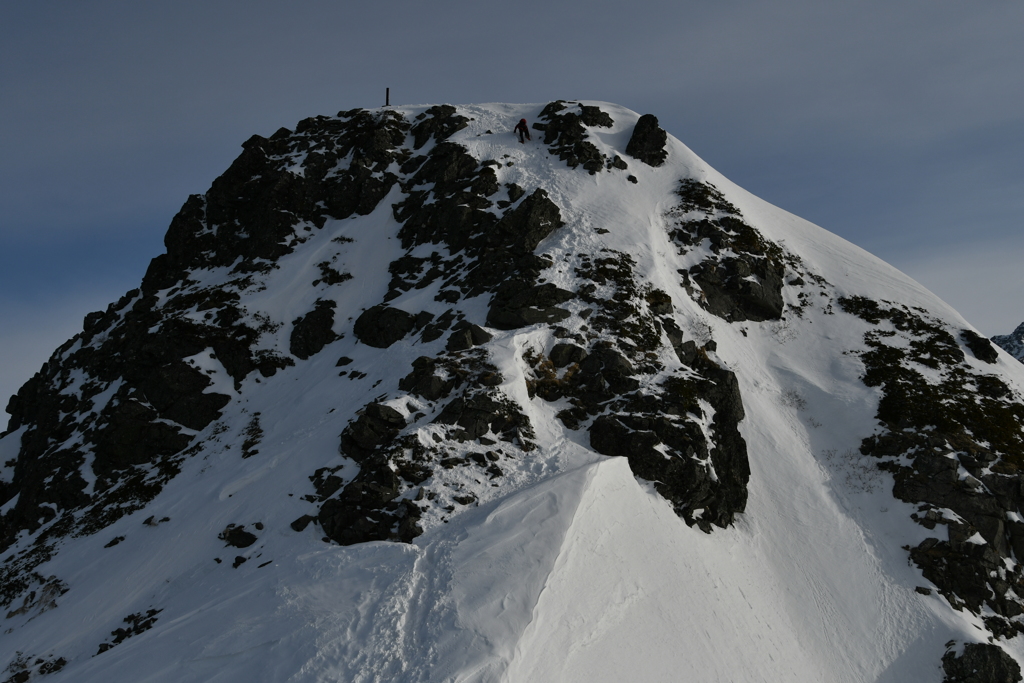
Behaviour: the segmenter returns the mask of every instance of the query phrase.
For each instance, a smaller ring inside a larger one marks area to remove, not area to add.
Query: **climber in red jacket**
[[[513,133],[518,133],[520,143],[524,143],[524,137],[526,141],[527,140],[532,140],[527,125],[527,121],[523,117],[514,129]]]

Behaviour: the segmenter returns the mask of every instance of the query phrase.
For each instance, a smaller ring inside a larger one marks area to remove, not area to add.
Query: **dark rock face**
[[[965,645],[962,655],[958,657],[952,651],[945,654],[942,659],[942,665],[945,676],[942,683],[1016,683],[1022,680],[1020,667],[1014,659],[996,645],[985,643],[970,643]]]
[[[245,142],[241,155],[204,195],[190,197],[172,221],[165,238],[167,252],[152,261],[141,286],[104,311],[87,315],[83,331],[61,348],[10,402],[8,433],[24,428],[13,480],[0,487],[5,501],[16,495],[19,502],[0,519],[0,549],[7,548],[22,529],[31,532],[49,524],[17,558],[5,564],[0,579],[3,605],[44,578],[33,576],[31,569],[47,559],[56,540],[66,535],[93,533],[150,502],[190,455],[188,430],[201,431],[217,419],[230,397],[206,392],[211,382],[203,368],[207,359],[220,366],[237,388],[254,369],[267,378],[296,361],[271,350],[256,350],[256,341],[286,324],[240,306],[243,293],[276,267],[274,261],[307,239],[329,219],[371,212],[399,179],[387,168],[408,162],[413,152],[405,146],[411,126],[399,113],[352,110],[335,117],[318,117],[301,121],[294,132],[283,129],[268,139],[256,136]],[[289,347],[296,358],[308,358],[332,341],[333,303],[325,301],[295,322]],[[442,108],[417,123],[418,140],[442,139],[462,126],[449,110]],[[334,271],[326,260],[315,286],[342,286],[352,276]],[[80,472],[89,449],[96,483],[90,490]],[[209,286],[195,273],[224,268],[226,275]]]
[[[485,391],[471,392],[448,403],[435,420],[436,423],[459,427],[453,433],[453,438],[462,441],[474,440],[489,433],[499,435],[504,440],[511,441],[530,431],[529,424],[514,403]]]
[[[407,199],[395,205],[395,218],[404,224],[399,233],[403,247],[410,252],[421,244],[444,244],[454,256],[443,259],[436,251],[430,258],[414,257],[410,253],[392,264],[392,282],[388,300],[414,288],[423,288],[441,278],[445,284],[435,299],[453,304],[466,296],[475,296],[495,289],[511,276],[529,284],[537,278],[544,262],[533,254],[540,240],[562,225],[558,209],[541,188],[527,197],[508,202],[500,219],[488,210],[493,204],[488,198],[499,191],[491,166],[479,164],[460,146],[444,142],[434,147],[428,156],[415,158]],[[412,188],[432,183],[432,190],[420,191]],[[509,187],[509,198],[518,189]]]
[[[532,448],[533,433],[528,419],[515,404],[494,389],[504,380],[485,360],[485,354],[479,348],[434,358],[420,357],[413,364],[413,371],[399,383],[402,389],[433,402],[451,397],[432,423],[443,427],[443,437],[435,433],[434,445],[427,446],[414,434],[402,434],[409,423],[395,408],[371,402],[342,433],[340,451],[360,464],[360,473],[347,483],[334,473],[338,468],[320,470],[312,478],[321,504],[317,519],[328,539],[343,545],[375,540],[410,541],[423,532],[418,523],[424,508],[416,502],[426,496],[438,506],[441,495],[457,505],[474,504],[475,497],[459,493],[433,481],[432,475],[438,468],[449,469],[457,466],[482,468],[491,479],[503,475],[496,463],[498,454],[476,458],[452,455],[466,452],[462,444],[475,440],[493,444],[499,439],[525,451]],[[411,417],[412,422],[426,417],[421,414]]]
[[[360,341],[375,348],[386,348],[403,338],[414,329],[416,319],[415,316],[399,309],[382,305],[378,305],[366,310],[356,319],[353,332]]]
[[[154,457],[166,457],[179,451],[188,445],[190,439],[168,424],[158,422],[158,413],[137,400],[129,400],[112,408],[104,429],[95,435],[95,443],[104,453],[101,470],[111,471],[122,470],[131,466],[144,464]]]
[[[345,488],[339,497],[328,500],[321,507],[318,520],[326,536],[341,545],[346,545],[377,540],[391,540],[409,542],[422,532],[417,525],[420,509],[409,500],[396,501],[401,488],[401,478],[388,467],[386,461],[378,460],[365,463],[359,476]]]
[[[409,152],[400,148],[411,125],[397,112],[385,111],[377,114],[359,109],[341,113],[341,118],[317,117],[301,121],[293,134],[274,135],[270,140],[256,135],[243,144],[243,153],[203,196],[192,196],[172,222],[165,239],[166,254],[154,259],[143,281],[143,290],[165,289],[184,279],[189,268],[232,265],[239,256],[243,257],[237,272],[260,267],[293,250],[295,226],[305,223],[321,228],[327,217],[340,218],[369,214],[397,181],[397,177],[383,170],[392,162],[407,159]],[[290,171],[288,157],[294,152],[307,152],[301,176]],[[331,171],[351,153],[351,166],[338,174]]]
[[[634,474],[654,483],[656,490],[674,505],[677,513],[689,524],[710,532],[712,524],[724,528],[733,522],[735,514],[744,510],[747,497],[746,487],[750,474],[744,442],[736,427],[744,415],[737,381],[734,374],[708,362],[702,369],[708,379],[695,382],[675,378],[666,383],[660,400],[632,406],[629,412],[597,417],[590,429],[591,446],[602,454],[627,457]],[[694,399],[698,395],[715,407],[714,428],[719,443],[710,445],[700,426],[684,417],[702,412]]]
[[[489,241],[493,249],[505,249],[518,256],[524,256],[532,254],[542,240],[564,224],[558,208],[550,199],[546,191],[538,188],[514,209],[506,213],[494,228],[494,234]]]
[[[334,313],[337,303],[332,301],[318,300],[313,311],[293,321],[293,327],[290,339],[290,353],[300,359],[305,360],[318,353],[328,344],[336,340],[337,336],[332,329],[334,322]]]
[[[598,259],[582,255],[574,274],[590,282],[581,286],[577,297],[593,308],[587,312],[588,336],[554,344],[547,357],[535,349],[523,354],[532,371],[526,384],[529,394],[549,401],[566,400],[571,404],[557,415],[569,429],[588,429],[592,448],[601,454],[627,457],[635,475],[653,482],[657,491],[672,503],[677,513],[688,523],[710,533],[714,526],[726,527],[745,506],[750,473],[745,444],[737,428],[744,415],[736,376],[709,359],[705,350],[692,341],[683,342],[683,334],[670,316],[673,308],[669,295],[636,282],[630,256],[606,250]],[[665,371],[654,352],[664,346],[663,329],[683,367],[656,382],[651,378]],[[697,423],[705,414],[701,399],[713,407],[713,442]],[[647,387],[640,391],[642,379]]]
[[[466,117],[457,115],[455,107],[448,105],[438,105],[430,108],[416,117],[416,123],[412,126],[411,131],[414,137],[414,149],[419,150],[432,138],[439,141],[445,140],[455,133],[467,127],[469,122]]]
[[[244,525],[229,524],[218,536],[219,539],[224,541],[227,547],[245,548],[253,545],[257,540],[257,536],[245,530]]]
[[[489,326],[504,330],[509,330],[539,323],[554,323],[564,320],[570,316],[570,312],[557,306],[576,297],[573,293],[561,289],[550,283],[523,288],[519,282],[511,281],[500,287],[492,300],[487,321]]]
[[[409,500],[395,500],[409,485],[403,478],[417,484],[430,476],[430,470],[402,460],[399,467],[392,469],[394,458],[388,456],[387,447],[393,445],[406,420],[399,412],[385,405],[370,402],[360,413],[359,417],[348,425],[341,435],[340,452],[360,463],[360,473],[342,489],[342,479],[332,475],[322,477],[318,490],[324,500],[316,518],[327,538],[344,545],[376,540],[391,540],[409,542],[422,532],[417,523],[421,510]],[[331,497],[341,487],[340,496]]]
[[[28,569],[48,558],[54,540],[70,533],[92,533],[146,504],[178,470],[190,440],[184,429],[201,430],[218,417],[229,396],[206,392],[211,380],[185,360],[203,353],[215,358],[236,383],[260,363],[248,350],[254,333],[243,325],[225,322],[223,326],[204,325],[172,316],[178,302],[168,301],[159,309],[155,295],[135,290],[104,312],[88,316],[89,327],[55,352],[48,363],[11,399],[9,432],[24,427],[13,481],[4,490],[6,496],[18,495],[18,502],[0,520],[0,548],[7,548],[22,529],[34,533],[42,523],[53,522],[15,562],[5,564],[0,581],[13,588],[27,585]],[[89,447],[93,454],[91,469],[97,480],[90,493],[80,471]]]
[[[994,364],[998,358],[998,354],[990,341],[971,330],[965,329],[960,332],[961,339],[978,359],[990,364]]]
[[[565,101],[556,101],[545,106],[539,117],[545,123],[538,123],[533,126],[544,132],[544,143],[550,147],[552,153],[555,154],[571,168],[581,166],[593,175],[602,170],[608,161],[591,142],[587,141],[587,127],[611,127],[614,121],[597,107],[577,105],[579,111],[573,111]]]
[[[552,349],[549,357],[555,368],[563,368],[573,363],[577,364],[584,360],[587,356],[585,349],[570,343],[561,343],[555,345]]]
[[[152,628],[157,620],[156,614],[162,613],[163,609],[150,609],[143,612],[128,615],[122,621],[128,626],[119,628],[111,632],[112,639],[100,645],[96,655],[101,654],[134,636],[142,633]]]
[[[704,292],[707,310],[727,320],[750,320],[754,321],[773,320],[781,318],[784,305],[781,293],[782,283],[781,268],[774,268],[765,260],[750,261],[740,258],[726,258],[714,265],[697,265],[688,273]],[[759,281],[750,281],[750,276],[755,276]]]
[[[352,458],[358,462],[367,458],[378,445],[392,440],[406,424],[405,418],[397,411],[387,406],[375,403],[371,403],[365,407],[359,417],[344,430],[341,437],[341,452],[345,455]]]
[[[413,289],[423,288],[440,279],[445,283],[435,299],[453,304],[461,299],[495,291],[514,282],[514,289],[530,289],[534,286],[541,270],[550,264],[533,253],[542,240],[563,225],[558,208],[540,187],[527,196],[519,186],[506,187],[509,199],[497,201],[505,208],[499,219],[489,209],[494,205],[489,198],[500,191],[491,165],[477,163],[459,144],[440,143],[425,156],[413,158],[406,166],[411,178],[405,185],[409,197],[394,206],[395,218],[403,224],[398,236],[409,253],[391,265],[392,281],[386,301]],[[504,294],[496,295],[489,318],[502,319],[506,329],[527,324],[527,311],[537,305],[528,301],[510,303],[507,288]],[[454,256],[444,259],[436,252],[427,258],[412,256],[411,252],[421,244],[444,244]],[[414,189],[428,184],[431,190]],[[546,288],[536,297],[545,298]],[[548,311],[549,316],[558,316],[557,312]]]
[[[494,215],[484,210],[491,206],[490,197],[499,191],[496,174],[490,166],[483,166],[460,145],[447,142],[436,145],[426,156],[415,157],[404,166],[412,176],[405,184],[408,197],[394,207],[395,218],[404,225],[399,234],[405,248],[424,243],[447,243],[456,251],[471,243],[494,224]],[[413,188],[432,183],[432,190],[417,190]],[[432,194],[435,202],[427,203]]]
[[[945,526],[945,532],[908,549],[912,560],[952,606],[979,614],[991,610],[983,619],[988,629],[997,636],[1010,637],[1024,630],[1021,621],[1024,614],[1024,573],[1018,564],[1006,562],[1024,552],[1024,525],[1014,520],[1024,502],[1024,437],[1024,404],[998,377],[974,372],[953,334],[922,311],[859,297],[840,299],[841,308],[875,326],[865,334],[866,351],[860,355],[865,367],[864,383],[882,390],[878,410],[879,432],[863,440],[860,452],[880,459],[879,467],[894,473],[893,496],[918,507],[912,518],[930,531]],[[941,379],[927,379],[917,368],[922,365]]]
[[[1,683],[25,683],[39,676],[58,672],[66,666],[67,660],[63,657],[53,657],[27,656],[17,651],[4,672],[11,674]]]
[[[650,166],[655,167],[661,166],[667,158],[667,134],[659,125],[658,119],[650,114],[645,114],[639,118],[625,150],[627,154]]]
[[[413,363],[413,371],[399,382],[400,389],[424,398],[429,401],[435,401],[447,397],[458,382],[458,376],[449,376],[445,372],[443,377],[439,373],[439,365],[436,360],[428,357],[419,357]]]
[[[699,303],[710,312],[728,321],[760,321],[781,319],[784,306],[782,294],[784,269],[781,248],[763,238],[758,232],[744,222],[740,213],[712,185],[691,180],[681,182],[679,193],[682,203],[670,212],[670,216],[690,216],[694,212],[703,212],[704,218],[686,218],[676,223],[669,233],[682,254],[701,247],[707,240],[711,252],[698,264],[683,273],[683,284]]]
[[[490,333],[486,332],[483,328],[465,321],[462,321],[453,326],[453,330],[447,342],[446,349],[451,352],[465,350],[489,342],[493,337]]]

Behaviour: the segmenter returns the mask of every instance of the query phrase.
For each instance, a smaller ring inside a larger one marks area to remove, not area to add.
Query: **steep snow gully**
[[[1019,681],[1024,658],[1023,365],[982,337],[953,310],[901,273],[828,232],[751,196],[710,168],[649,116],[607,103],[558,101],[542,105],[439,105],[343,111],[245,141],[242,154],[205,194],[188,197],[139,287],[85,321],[82,329],[9,402],[10,423],[0,439],[0,683],[32,681],[682,681]],[[534,140],[522,145],[509,131],[521,117],[531,122]]]

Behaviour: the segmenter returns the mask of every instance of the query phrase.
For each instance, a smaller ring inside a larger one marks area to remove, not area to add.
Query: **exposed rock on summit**
[[[667,141],[667,134],[659,125],[658,118],[650,114],[645,114],[638,119],[625,151],[629,155],[652,167],[657,167],[662,165],[667,157],[666,145]]]

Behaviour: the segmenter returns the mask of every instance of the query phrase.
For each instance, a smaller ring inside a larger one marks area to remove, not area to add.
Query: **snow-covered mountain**
[[[425,106],[346,111],[246,141],[243,153],[207,192],[185,201],[139,288],[97,314],[10,400],[10,423],[0,442],[0,521],[3,681],[65,681],[1017,681],[1024,656],[1024,520],[1021,516],[1024,366],[995,348],[934,294],[862,250],[741,190],[645,116],[605,102],[559,102],[542,105]],[[534,140],[521,145],[509,130],[523,116],[533,124]]]
[[[1010,334],[993,336],[991,340],[1010,354],[1022,362],[1024,362],[1024,322]]]

